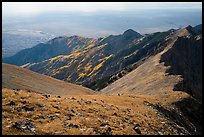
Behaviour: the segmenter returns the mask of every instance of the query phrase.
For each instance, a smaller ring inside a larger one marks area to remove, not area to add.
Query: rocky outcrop
[[[200,33],[202,34],[202,24],[200,24],[194,27],[194,29],[195,29]]]
[[[16,121],[12,126],[12,127],[17,129],[18,130],[25,132],[28,132],[35,133],[35,126],[31,121],[27,120],[23,120],[19,121]]]
[[[202,35],[193,36],[195,35],[187,37],[179,37],[172,47],[171,49],[170,49],[165,53],[161,56],[161,62],[164,62],[166,66],[170,66],[170,67],[166,72],[170,75],[180,75],[183,77],[183,81],[182,81],[175,85],[174,91],[175,90],[180,90],[188,92],[190,94],[202,102]]]
[[[202,34],[199,34],[192,26],[188,26],[171,33],[163,42],[158,44],[153,51],[149,53],[149,58],[147,58],[140,64],[132,71],[126,74],[125,76],[121,75],[117,75],[120,79],[115,81],[106,88],[100,90],[105,93],[122,92],[140,93],[142,94],[146,93],[150,94],[154,94],[174,89],[174,90],[185,91],[190,94],[194,97],[201,101],[202,99]]]

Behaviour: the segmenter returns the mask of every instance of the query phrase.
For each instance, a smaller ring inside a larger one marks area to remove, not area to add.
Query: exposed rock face
[[[181,116],[183,117],[184,121],[183,123],[177,119],[179,123],[182,123],[191,134],[198,134],[196,135],[202,134],[202,103],[199,102],[195,99],[191,97],[184,99],[180,101],[173,103],[178,109],[182,114]],[[175,112],[173,115],[175,116]],[[178,114],[177,111],[176,113]]]
[[[182,75],[183,79],[183,81],[178,83],[175,87],[174,90],[180,90],[188,92],[190,94],[202,102],[202,35],[198,35],[198,36],[183,37],[179,37],[170,50],[169,50],[161,56],[161,60],[163,63],[164,61],[166,66],[170,66],[170,68],[166,71],[171,75]]]
[[[186,27],[176,31],[169,35],[167,39],[162,43],[158,44],[157,48],[150,54],[151,56],[136,67],[133,71],[122,77],[127,72],[121,73],[117,73],[121,75],[117,75],[120,79],[118,81],[116,76],[117,81],[110,85],[106,88],[102,89],[102,92],[107,93],[111,93],[116,91],[119,92],[125,92],[123,91],[134,93],[139,93],[137,92],[152,94],[158,93],[163,90],[167,91],[172,89],[176,90],[185,91],[189,93],[196,98],[201,101],[202,99],[202,34],[200,34],[194,29],[190,26]]]
[[[200,24],[194,27],[194,29],[195,29],[200,33],[202,33],[202,24]]]
[[[173,103],[172,102],[171,107],[167,108],[161,106],[157,104],[151,105],[152,108],[157,110],[162,115],[169,118],[172,123],[172,126],[176,127],[181,134],[201,134],[202,130],[202,126],[201,122],[202,116],[202,57],[202,34],[200,34],[196,31],[190,26],[179,30],[178,30],[171,35],[169,40],[166,41],[164,50],[158,50],[155,55],[148,58],[140,65],[135,69],[129,73],[118,80],[117,80],[105,88],[101,90],[102,93],[107,94],[121,93],[124,94],[126,93],[155,95],[160,94],[160,95],[165,94],[171,93],[184,91],[188,93],[192,96]]]

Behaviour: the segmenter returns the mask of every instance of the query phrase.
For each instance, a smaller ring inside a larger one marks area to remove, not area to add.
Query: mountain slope
[[[202,102],[202,35],[196,35],[198,36],[184,37],[179,37],[175,43],[174,43],[173,47],[161,56],[161,62],[162,62],[166,63],[163,65],[167,66],[171,66],[170,67],[166,72],[170,75],[181,75],[183,79],[183,80],[176,85],[175,84],[174,90],[179,90],[188,92],[190,94],[197,99]]]
[[[81,39],[77,36],[64,38],[65,37],[58,37],[47,43],[51,44],[55,43],[54,48],[57,42],[59,47],[64,44],[67,39],[76,38],[69,45],[70,49],[70,53],[64,53],[64,55],[59,55],[52,58],[45,57],[49,59],[34,63],[30,62],[22,66],[24,67],[42,74],[48,75],[58,79],[74,83],[81,84],[92,89],[96,90],[100,90],[128,73],[142,64],[149,58],[164,50],[168,45],[172,45],[177,39],[177,37],[188,37],[195,36],[200,34],[196,29],[188,25],[186,28],[178,30],[177,31],[172,29],[168,31],[164,32],[159,32],[143,36],[136,32],[130,29],[126,31],[120,35],[111,35],[101,38],[88,41],[89,46],[85,42],[81,42],[84,44],[73,44]],[[43,53],[40,55],[45,55],[48,47],[44,46],[44,51],[40,45],[39,49]],[[176,81],[169,81],[169,85],[175,85]],[[38,54],[32,54],[33,58],[38,58]],[[62,49],[60,47],[59,51],[60,53]],[[150,63],[149,67],[154,64]],[[23,60],[19,59],[19,63]],[[191,90],[189,86],[187,90]],[[161,58],[159,56],[154,58]],[[199,86],[199,93],[201,88]]]
[[[107,87],[101,90],[104,93],[122,93],[124,92],[142,94],[159,94],[167,92],[174,90],[178,90],[188,92],[200,101],[202,97],[202,35],[198,35],[191,26],[178,30],[172,34],[172,36],[164,43],[165,47],[164,50],[153,56],[145,60],[146,61],[137,68],[120,79],[116,81]],[[179,84],[177,83],[181,83],[179,87],[175,85]]]
[[[135,40],[135,41],[128,46],[129,47],[116,54],[112,59],[110,63],[109,61],[109,67],[111,64],[110,70],[112,70],[112,73],[103,77],[101,77],[98,79],[90,83],[90,82],[84,85],[86,86],[96,90],[99,90],[105,87],[109,84],[115,81],[131,71],[144,62],[144,60],[152,55],[156,54],[159,51],[163,50],[164,47],[162,43],[164,43],[167,38],[175,31],[173,30],[168,30],[170,31],[163,32],[159,32],[151,34],[148,35],[140,39]]]
[[[202,64],[202,35],[195,33],[194,29],[191,26],[178,30],[166,41],[164,50],[155,55],[148,58],[140,65],[134,70],[117,80],[100,91],[103,94],[111,95],[114,94],[120,94],[124,95],[128,94],[145,95],[157,96],[160,102],[164,102],[166,101],[165,97],[170,97],[175,93],[182,93],[187,92],[191,97],[191,99],[187,98],[182,98],[179,94],[178,96],[181,100],[173,103],[169,106],[176,105],[174,109],[179,111],[172,114],[180,114],[180,116],[175,116],[175,120],[182,115],[186,118],[185,119],[191,122],[191,124],[184,125],[182,126],[192,133],[196,133],[200,134],[202,130],[202,121],[201,123],[202,115]],[[184,121],[179,123],[185,123]],[[188,125],[192,125],[189,128]]]
[[[187,115],[192,114],[192,120],[200,120],[197,112],[201,111],[201,107],[186,93],[178,93],[180,92],[169,93],[164,96],[159,95],[155,96],[139,95],[128,94],[124,95],[82,95],[69,97],[61,96],[61,98],[51,95],[50,97],[46,97],[41,94],[24,90],[15,91],[15,90],[2,88],[2,134],[7,135],[50,135],[122,135],[126,134],[131,135],[189,135],[202,134],[201,129],[196,127],[196,131],[194,126],[190,120],[186,118]],[[193,111],[183,111],[187,113],[181,113],[180,108],[185,110],[186,108]],[[188,104],[185,108],[185,104]]]
[[[16,66],[2,63],[2,86],[3,88],[20,89],[24,89],[28,90],[35,91],[46,94],[63,95],[68,96],[73,95],[90,94],[94,94],[94,91],[91,90],[81,86],[76,85],[62,81],[56,79],[40,74],[33,72],[24,68],[23,68]]]
[[[20,66],[21,65],[23,65],[27,63],[39,62],[59,55],[65,55],[71,53],[73,50],[78,49],[84,48],[84,46],[95,43],[95,39],[88,38],[84,38],[79,36],[65,37],[67,36],[60,36],[62,37],[57,37],[45,43],[41,43],[31,48],[26,49],[19,52],[13,56],[7,58],[3,58],[3,62],[6,63],[7,63]]]
[[[55,94],[47,97],[37,93],[52,94],[59,82],[54,83],[47,80],[47,77],[38,74],[38,77],[29,71],[15,66],[3,64],[3,83],[4,87],[16,85],[27,89],[28,85],[36,88],[36,92],[24,90],[15,90],[2,88],[2,116],[3,134],[60,134],[80,134],[87,135],[91,134],[104,135],[140,134],[149,135],[202,135],[202,104],[199,97],[202,96],[202,58],[202,34],[200,34],[190,26],[176,31],[172,30],[166,32],[153,34],[135,39],[126,46],[128,47],[118,52],[113,50],[103,50],[109,44],[101,45],[92,45],[84,50],[77,50],[68,55],[62,55],[34,64],[28,64],[23,66],[37,66],[38,71],[44,71],[44,67],[51,70],[50,74],[60,65],[66,65],[61,68],[67,70],[73,73],[79,72],[80,68],[87,64],[87,60],[94,66],[96,73],[107,62],[107,66],[115,65],[126,64],[117,71],[113,71],[113,76],[117,75],[116,81],[111,84],[96,94],[92,95],[88,94],[78,94],[74,95],[73,92],[76,86],[72,86],[72,90],[70,89],[69,97],[65,97],[63,92],[61,97],[56,97]],[[95,59],[100,62],[104,62],[100,65],[94,64]],[[46,93],[40,84],[46,84]],[[111,71],[104,69],[104,74]],[[111,52],[116,54],[110,57]],[[62,64],[67,61],[71,64]],[[93,61],[88,58],[94,57]],[[63,72],[60,76],[65,76]],[[61,72],[58,69],[57,73]],[[117,56],[122,58],[116,58]]]
[[[202,33],[202,24],[198,24],[200,25],[197,25],[193,28],[195,29],[200,33]]]
[[[64,80],[70,82],[81,84],[87,87],[94,89],[101,89],[97,85],[99,84],[94,82],[101,78],[107,77],[138,61],[142,58],[150,55],[154,50],[158,48],[158,44],[165,40],[168,35],[172,33],[172,30],[164,32],[160,32],[156,33],[146,36],[142,36],[136,32],[132,30],[126,30],[123,34],[119,35],[111,35],[103,38],[98,41],[95,45],[86,47],[84,50],[75,50],[70,54],[57,56],[41,62],[30,64],[24,65],[23,67],[27,68],[36,72],[51,76],[58,79]]]
[[[140,34],[132,30],[129,30],[120,35],[112,35],[101,38],[99,38],[96,42],[89,45],[84,46],[84,48],[78,49],[73,50],[70,54],[64,55],[60,55],[37,63],[27,64],[22,67],[28,68],[34,71],[51,76],[55,78],[67,81],[80,83],[84,83],[98,78],[99,77],[103,77],[103,75],[108,75],[114,71],[114,69],[119,69],[119,67],[117,68],[113,68],[112,71],[109,67],[109,63],[113,64],[114,65],[115,63],[112,59],[115,55],[116,54],[120,52],[124,49],[128,48],[128,45],[133,41],[142,37]],[[106,73],[103,73],[104,70],[106,70]]]

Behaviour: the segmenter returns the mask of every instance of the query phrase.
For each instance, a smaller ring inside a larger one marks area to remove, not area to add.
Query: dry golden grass
[[[23,135],[24,134],[33,134],[35,133],[24,132],[11,127],[10,126],[19,120],[31,120],[34,125],[36,126],[36,130],[35,134],[43,135],[48,134],[50,135],[55,134],[64,134],[68,135],[75,134],[82,134],[86,135],[93,134],[102,134],[105,130],[106,126],[101,126],[102,123],[106,123],[111,129],[113,135],[132,134],[132,135],[137,134],[133,129],[135,124],[139,124],[141,129],[141,134],[158,134],[159,132],[163,134],[177,134],[178,131],[168,124],[168,119],[162,115],[157,115],[160,113],[143,102],[147,101],[153,104],[157,104],[159,103],[163,106],[167,106],[173,102],[177,101],[188,96],[185,93],[178,98],[178,91],[173,94],[159,97],[158,96],[132,95],[120,95],[115,94],[111,95],[76,95],[69,97],[62,96],[59,99],[57,96],[51,95],[51,97],[47,98],[41,94],[33,92],[28,92],[24,90],[17,91],[10,89],[2,88],[2,131],[4,135],[13,134]],[[16,107],[26,106],[24,105],[34,106],[34,111],[16,111]],[[64,126],[65,122],[76,124],[80,127],[77,128]],[[15,104],[13,107],[5,104],[10,102],[14,100]],[[74,115],[70,121],[66,114],[70,114]],[[53,107],[53,105],[57,105],[59,109]],[[26,101],[26,104],[22,104],[23,101]],[[159,101],[163,100],[162,103]],[[79,115],[81,112],[82,116]]]
[[[90,89],[77,85],[66,82],[47,76],[31,71],[27,69],[16,66],[3,63],[2,64],[2,87],[13,89],[17,89],[15,88],[29,90],[33,91],[37,91],[42,93],[60,95],[66,95],[68,96],[76,94],[94,94],[94,91]]]

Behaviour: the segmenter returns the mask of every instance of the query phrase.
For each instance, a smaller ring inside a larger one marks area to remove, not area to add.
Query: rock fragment
[[[64,115],[68,117],[68,120],[71,120],[74,115],[72,114],[66,114]]]
[[[20,121],[16,121],[12,126],[12,127],[22,131],[25,132],[31,132],[35,133],[35,128],[34,124],[30,121],[26,120],[22,120]]]
[[[58,109],[59,109],[59,106],[58,105],[54,105],[51,107]]]
[[[14,106],[15,104],[15,102],[14,101],[11,101],[5,105]]]
[[[112,135],[112,130],[109,126],[105,126],[104,130],[102,131],[101,135]]]
[[[136,124],[133,129],[134,129],[134,130],[137,134],[141,134],[141,132],[140,125],[138,124]]]
[[[23,110],[28,111],[34,111],[34,107],[33,106],[25,105],[27,106],[18,107],[15,109],[19,112]]]

